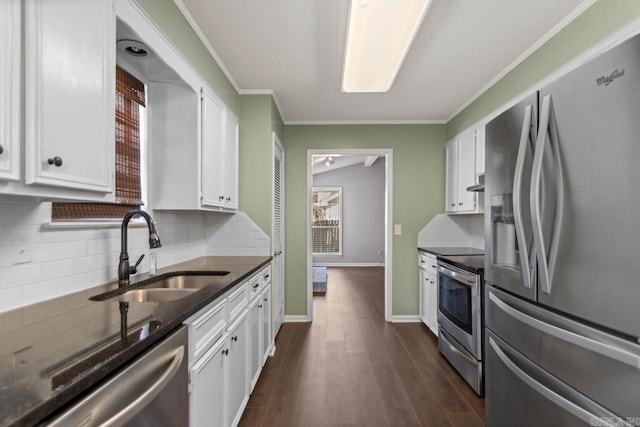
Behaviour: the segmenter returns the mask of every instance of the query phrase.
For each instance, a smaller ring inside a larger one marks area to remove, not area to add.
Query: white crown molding
[[[272,89],[242,89],[237,92],[241,95],[271,95],[277,108],[281,118],[283,117],[282,110],[281,106],[274,90]]]
[[[202,30],[184,4],[182,0],[175,0],[173,1],[192,28],[198,37],[215,61],[236,91],[236,92],[240,93],[240,89],[230,72],[209,41]]]
[[[444,125],[448,122],[444,120],[355,120],[353,121],[285,121],[285,125],[377,125],[381,124],[388,125]]]
[[[509,73],[552,38],[556,35],[597,1],[598,0],[588,0],[580,5],[544,35],[535,43],[526,50],[510,64],[486,84],[470,98],[453,112],[444,122],[450,121],[487,91]]]

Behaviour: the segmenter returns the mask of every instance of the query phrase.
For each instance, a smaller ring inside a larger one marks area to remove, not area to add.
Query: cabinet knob
[[[238,335],[234,336],[230,339],[233,339],[231,340],[237,342],[238,340],[238,336],[236,336]]]
[[[57,167],[58,167],[62,166],[63,162],[62,158],[56,156],[56,157],[48,159],[48,164],[53,165],[54,165]]]
[[[0,146],[0,154],[2,154],[4,150],[3,146],[1,144]]]
[[[227,202],[231,202],[231,198],[229,197],[227,197],[226,200]]]
[[[222,352],[223,355],[228,355],[229,351],[228,349],[224,349]]]
[[[463,202],[459,202],[459,205],[462,206],[463,204]]]
[[[455,203],[452,203],[451,206],[454,207],[455,207]]]
[[[219,201],[223,201],[224,199],[224,197],[225,196],[221,195],[218,197]]]
[[[264,298],[263,301],[266,302],[268,301],[268,298]]]
[[[256,282],[253,286],[254,289],[259,287],[259,284],[257,283]]]
[[[263,306],[264,305],[260,304],[256,306],[259,308],[262,308]]]

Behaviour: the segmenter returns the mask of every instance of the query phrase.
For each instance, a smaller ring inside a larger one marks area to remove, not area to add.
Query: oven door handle
[[[476,285],[476,276],[462,272],[454,271],[442,266],[439,266],[439,272],[444,275],[472,286]]]

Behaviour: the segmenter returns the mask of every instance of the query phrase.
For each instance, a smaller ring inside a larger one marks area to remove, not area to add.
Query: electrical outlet
[[[30,239],[28,236],[21,234],[14,234],[12,237],[12,260],[13,264],[27,263],[32,261],[32,244]]]

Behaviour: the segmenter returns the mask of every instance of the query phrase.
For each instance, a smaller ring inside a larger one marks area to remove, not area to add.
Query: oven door
[[[439,266],[438,295],[438,322],[445,331],[479,360],[481,359],[481,297],[478,276],[453,266],[440,262]]]

